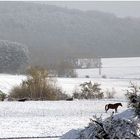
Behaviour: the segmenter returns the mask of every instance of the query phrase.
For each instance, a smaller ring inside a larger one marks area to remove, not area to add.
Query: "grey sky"
[[[140,17],[140,1],[60,1],[62,2],[58,1],[47,1],[44,3],[51,4],[64,7],[77,9],[84,10],[96,10],[100,11],[113,13],[120,17],[124,17],[128,16],[135,17]]]

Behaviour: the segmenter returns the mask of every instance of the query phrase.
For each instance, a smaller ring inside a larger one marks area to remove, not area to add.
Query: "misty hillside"
[[[68,57],[80,57],[78,56],[86,57],[90,56],[111,57],[119,57],[140,56],[140,19],[122,18],[117,18],[115,15],[111,14],[94,11],[88,11],[86,12],[78,10],[72,10],[65,8],[61,8],[54,6],[36,3],[28,2],[0,2],[0,39],[5,40],[14,41],[25,44],[29,47],[31,58],[31,62],[34,64],[46,65],[48,63],[52,63],[57,60],[57,61],[61,61],[61,59]]]

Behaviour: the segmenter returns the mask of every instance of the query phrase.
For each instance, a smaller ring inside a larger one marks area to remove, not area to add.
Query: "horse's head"
[[[121,105],[123,104],[119,103],[120,106],[123,106]]]

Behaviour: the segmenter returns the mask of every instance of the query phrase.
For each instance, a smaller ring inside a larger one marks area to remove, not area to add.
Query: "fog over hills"
[[[125,57],[140,56],[140,19],[136,18],[121,18],[114,16],[116,15],[95,11],[83,11],[58,7],[51,5],[42,4],[38,3],[26,2],[0,2],[0,39],[3,40],[15,41],[26,45],[29,47],[31,58],[31,63],[38,65],[45,65],[60,61],[65,58],[70,57],[92,57],[96,56],[103,57]]]
[[[41,1],[41,3],[43,3],[51,5],[56,5],[60,7],[66,7],[70,9],[79,9],[83,11],[92,10],[100,11],[104,12],[113,13],[117,15],[119,17],[140,17],[140,1]]]

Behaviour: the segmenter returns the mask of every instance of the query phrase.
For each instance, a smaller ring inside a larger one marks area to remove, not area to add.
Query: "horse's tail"
[[[108,103],[106,106],[105,104],[105,111],[107,112],[108,107]]]

